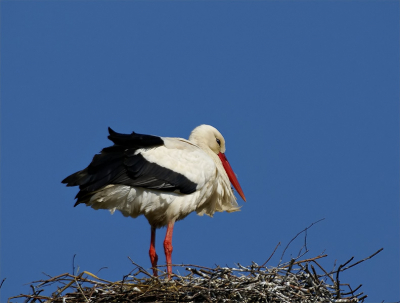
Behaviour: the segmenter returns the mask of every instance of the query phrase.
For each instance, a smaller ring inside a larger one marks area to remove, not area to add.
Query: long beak
[[[246,199],[239,183],[234,172],[233,171],[224,153],[219,153],[218,155],[228,176],[230,181],[236,190],[245,202],[246,202]]]

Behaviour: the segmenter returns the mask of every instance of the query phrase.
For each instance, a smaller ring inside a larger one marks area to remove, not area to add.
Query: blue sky
[[[384,252],[342,274],[341,280],[355,287],[363,283],[362,291],[369,296],[366,302],[400,301],[399,284],[399,1],[31,1],[2,0],[1,8],[1,279],[7,278],[1,291],[1,303],[13,295],[30,292],[28,283],[45,277],[42,272],[53,275],[71,271],[73,254],[80,269],[95,273],[104,266],[100,274],[103,278],[118,280],[132,269],[128,256],[146,268],[150,267],[149,257],[150,227],[144,218],[130,219],[81,206],[73,208],[76,189],[66,187],[59,182],[68,175],[87,166],[94,154],[110,144],[107,138],[107,126],[124,133],[134,132],[187,138],[193,128],[201,124],[210,124],[219,129],[227,141],[227,156],[240,181],[248,202],[241,201],[242,211],[237,213],[217,213],[213,218],[191,215],[175,225],[173,262],[206,266],[264,263],[279,241],[283,244],[269,264],[276,265],[284,247],[297,233],[315,221],[326,218],[308,231],[308,258],[325,251],[329,256],[320,262],[328,269],[351,258],[361,259],[384,247]],[[286,262],[301,249],[304,237],[292,243],[285,257]],[[161,263],[165,262],[162,246],[165,228],[157,233],[157,247]]]

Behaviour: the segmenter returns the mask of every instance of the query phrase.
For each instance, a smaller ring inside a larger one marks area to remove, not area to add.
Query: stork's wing
[[[167,191],[175,191],[185,194],[193,193],[197,187],[204,184],[215,166],[212,160],[201,150],[187,141],[173,138],[164,138],[133,133],[129,135],[121,134],[115,132],[109,128],[109,138],[115,145],[103,149],[100,154],[96,154],[88,167],[69,176],[61,182],[71,186],[79,186],[80,190],[76,197],[78,204],[84,201],[86,196],[110,184],[118,184]],[[209,173],[201,172],[206,168]],[[199,158],[204,160],[199,162]]]

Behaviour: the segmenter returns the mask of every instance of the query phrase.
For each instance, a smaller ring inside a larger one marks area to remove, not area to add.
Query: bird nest
[[[219,267],[211,268],[193,265],[173,265],[177,273],[180,267],[185,270],[185,274],[173,274],[172,279],[168,279],[165,271],[159,269],[160,277],[154,277],[146,270],[131,260],[135,268],[120,281],[114,282],[105,280],[89,272],[85,271],[79,274],[71,274],[67,273],[35,282],[31,284],[32,293],[9,298],[8,302],[18,298],[25,298],[25,303],[40,302],[52,303],[99,302],[300,302],[334,302],[338,303],[353,302],[363,302],[367,296],[359,292],[360,286],[353,288],[348,284],[343,284],[339,279],[342,272],[378,254],[382,249],[368,257],[352,264],[353,258],[340,265],[335,269],[327,271],[319,263],[321,259],[327,256],[322,254],[316,257],[307,259],[293,258],[288,262],[279,264],[275,267],[266,267],[267,263],[275,252],[279,243],[270,257],[262,266],[254,263],[248,266],[238,264],[234,267]]]

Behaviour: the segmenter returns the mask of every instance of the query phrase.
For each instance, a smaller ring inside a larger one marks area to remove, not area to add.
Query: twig
[[[96,275],[98,275],[100,271],[104,269],[108,269],[108,267],[101,267],[96,273]]]
[[[327,257],[326,253],[325,255],[321,255],[316,257],[307,259],[300,261],[298,261],[294,262],[294,265],[301,263],[310,262],[310,261],[314,261],[321,258]],[[289,266],[290,265],[286,265],[281,268],[285,268]]]
[[[332,282],[332,283],[336,283],[335,282],[332,276],[329,275],[331,274],[327,273],[327,272],[319,263],[314,260],[313,261],[325,274],[325,276],[330,278]]]
[[[77,278],[74,278],[76,285],[77,283],[78,289],[81,293],[87,303],[89,303],[89,301],[86,297],[82,289],[80,284],[78,283]]]
[[[365,258],[347,267],[342,270],[343,271],[348,269],[365,261],[373,257],[379,253],[384,249],[382,248],[380,249],[368,257]]]
[[[75,264],[74,263],[76,255],[75,253],[72,259],[72,275],[75,275]]]
[[[197,265],[189,264],[171,264],[171,266],[182,267],[194,267],[206,269],[210,270],[214,270],[211,268]],[[167,267],[167,265],[157,265],[157,267]]]
[[[265,266],[269,261],[275,253],[277,249],[281,244],[281,242],[279,242],[276,246],[274,250],[270,256],[267,260],[268,261],[266,261],[259,267],[261,268]]]
[[[128,258],[131,262],[133,264],[139,268],[141,272],[145,274],[150,277],[152,277],[152,275],[148,273],[145,269],[136,263],[128,256]]]
[[[281,258],[279,262],[279,264],[280,264],[286,251],[290,245],[298,236],[304,232],[305,232],[315,224],[319,223],[321,221],[326,219],[324,218],[321,219],[314,222],[309,226],[304,229],[298,233],[297,234],[294,238],[292,238],[286,246],[283,252],[282,253]]]

